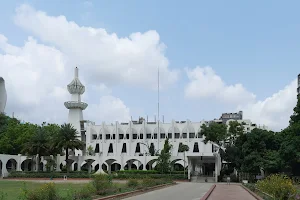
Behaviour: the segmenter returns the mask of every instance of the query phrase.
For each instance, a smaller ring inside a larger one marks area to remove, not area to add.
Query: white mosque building
[[[209,177],[208,181],[217,182],[217,177],[220,173],[221,167],[221,161],[217,146],[212,143],[203,144],[204,137],[200,133],[200,128],[202,124],[209,124],[209,121],[191,122],[190,120],[180,121],[173,120],[168,123],[159,121],[151,122],[142,118],[137,121],[131,121],[124,123],[117,122],[113,124],[107,124],[104,122],[98,125],[83,118],[83,111],[87,108],[88,104],[81,101],[81,96],[85,91],[85,87],[80,81],[78,75],[78,69],[76,66],[75,71],[75,76],[71,83],[66,87],[71,95],[71,100],[64,103],[65,107],[69,110],[68,122],[72,124],[77,129],[79,138],[86,143],[85,150],[72,152],[69,159],[72,161],[72,169],[80,171],[82,167],[86,167],[90,171],[103,172],[107,170],[109,174],[111,171],[132,169],[147,170],[155,168],[158,156],[153,155],[149,155],[149,147],[152,146],[156,151],[160,151],[163,147],[164,141],[168,138],[173,147],[172,150],[171,163],[174,168],[178,167],[187,168],[189,180],[194,176],[201,177]],[[37,169],[37,163],[30,158],[20,155],[6,155],[0,154],[0,172],[2,176],[7,176],[10,170],[24,171]],[[245,123],[245,132],[249,132],[258,126],[256,124],[252,124],[250,120],[242,120],[242,112],[223,114],[221,118],[213,121],[220,123],[228,123],[232,120],[236,120]],[[56,170],[60,171],[65,162],[65,156],[55,155],[56,163]],[[185,152],[179,152],[179,144],[189,145],[189,151]],[[39,165],[43,166],[48,162],[45,157]],[[30,163],[36,163],[30,167]]]

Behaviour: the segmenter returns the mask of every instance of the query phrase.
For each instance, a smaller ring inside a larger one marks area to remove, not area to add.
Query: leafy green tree
[[[170,172],[171,168],[170,163],[171,153],[172,145],[170,143],[168,137],[165,141],[164,146],[159,155],[157,163],[157,167],[158,171],[160,171],[163,175],[163,173],[167,173]]]
[[[40,164],[41,156],[47,154],[48,148],[48,142],[45,131],[44,131],[43,127],[39,127],[36,132],[24,146],[22,150],[22,152],[27,154],[28,155],[38,155],[37,157],[38,167],[37,171],[41,170],[39,168]]]
[[[204,141],[205,144],[209,142],[210,141],[215,143],[220,146],[222,146],[223,143],[228,137],[227,127],[226,124],[220,124],[215,122],[211,122],[208,126],[206,124],[202,124],[200,133],[205,136]]]
[[[69,150],[74,150],[72,151],[76,150],[74,149],[81,150],[85,147],[84,146],[85,143],[79,140],[77,134],[77,130],[70,124],[63,124],[60,129],[59,134],[56,140],[55,144],[56,144],[58,148],[63,149],[66,151],[66,159],[67,171],[69,171],[69,163],[70,165],[69,156]]]

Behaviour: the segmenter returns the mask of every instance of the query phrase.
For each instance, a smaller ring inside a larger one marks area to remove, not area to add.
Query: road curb
[[[264,199],[260,197],[252,191],[246,187],[242,184],[240,184],[240,186],[253,196],[253,197],[258,200],[262,200]]]
[[[154,186],[153,187],[144,189],[136,190],[129,192],[122,193],[108,196],[94,199],[95,200],[104,200],[113,199],[121,197],[130,196],[128,195],[133,196],[137,194],[141,194],[156,190],[156,189],[160,189],[166,187],[174,185],[176,185],[176,183],[169,183],[171,184],[166,184]]]
[[[216,186],[216,184],[215,184],[212,186],[211,187],[207,193],[206,191],[206,194],[199,200],[207,200],[215,188]]]

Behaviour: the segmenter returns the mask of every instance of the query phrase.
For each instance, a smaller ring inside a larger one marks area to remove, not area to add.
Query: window
[[[143,139],[143,134],[141,133],[140,135],[140,139]]]
[[[108,151],[108,153],[113,153],[113,147],[112,143],[110,143]]]
[[[165,139],[165,133],[161,133],[160,136],[161,139]]]
[[[126,143],[123,143],[122,149],[122,153],[127,153]]]
[[[180,137],[180,133],[175,133],[175,139],[179,139]]]
[[[199,130],[198,134],[198,138],[202,138],[203,136],[201,132]]]
[[[172,137],[172,133],[168,133],[168,138],[171,139]]]
[[[124,134],[119,134],[119,139],[124,139]]]
[[[110,140],[110,134],[106,134],[106,140]]]
[[[191,132],[193,133],[189,133],[189,138],[195,138],[195,133]]]
[[[99,137],[100,140],[102,140],[102,134],[100,134]]]
[[[92,135],[92,140],[96,140],[97,139],[97,135],[95,134]]]
[[[99,144],[96,144],[95,151],[95,153],[99,153]]]
[[[199,152],[199,147],[198,142],[195,142],[194,145],[193,152],[196,153],[194,152]]]
[[[154,133],[154,139],[157,139],[157,133]]]
[[[187,133],[182,133],[182,138],[187,138]]]
[[[146,136],[147,139],[151,139],[151,134],[149,133],[147,133]]]
[[[126,139],[129,139],[129,134],[126,134]]]
[[[137,136],[137,134],[133,134],[133,139],[137,139],[138,134]]]
[[[113,140],[117,139],[116,138],[114,133],[113,136]]]
[[[140,143],[137,143],[135,153],[140,153]]]

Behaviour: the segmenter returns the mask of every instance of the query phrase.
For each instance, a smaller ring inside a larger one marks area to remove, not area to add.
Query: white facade
[[[152,169],[156,166],[157,156],[152,156],[148,154],[150,144],[154,145],[155,150],[160,151],[163,147],[165,140],[168,138],[172,146],[171,165],[179,164],[183,167],[188,167],[188,175],[189,179],[198,175],[209,177],[216,182],[221,169],[221,161],[217,146],[211,143],[204,144],[203,137],[200,133],[202,124],[209,124],[209,121],[193,122],[189,120],[183,121],[177,121],[173,120],[169,123],[155,122],[148,122],[142,119],[138,121],[130,121],[126,123],[121,123],[107,124],[103,122],[98,126],[93,123],[83,119],[83,111],[88,105],[81,101],[81,96],[84,92],[85,88],[78,78],[78,69],[76,66],[75,71],[75,76],[73,80],[68,86],[68,90],[71,95],[71,100],[64,103],[65,107],[69,110],[68,122],[72,124],[77,130],[82,141],[86,142],[86,147],[84,151],[71,152],[69,159],[72,160],[72,170],[80,170],[83,165],[87,167],[89,171],[94,170],[102,173],[104,168],[110,172],[114,170],[132,169],[133,168],[143,170]],[[35,160],[26,156],[18,155],[0,155],[0,171],[2,176],[6,176],[9,170],[25,171],[29,169],[37,169]],[[57,155],[53,158],[56,160],[56,170],[60,171],[62,165],[65,165],[64,156]],[[237,120],[240,122],[245,122],[245,132],[249,132],[257,126],[249,120]],[[178,151],[180,143],[189,146],[189,151],[184,153]],[[45,166],[47,162],[47,158],[42,158],[41,166]],[[94,151],[91,153],[85,150],[90,148]],[[213,120],[218,123],[222,123],[222,120]],[[229,124],[230,120],[225,123]],[[32,162],[33,166],[29,167]]]
[[[1,76],[0,78],[0,113],[4,112],[6,104],[7,98],[6,90],[5,87],[5,82],[3,78]]]

